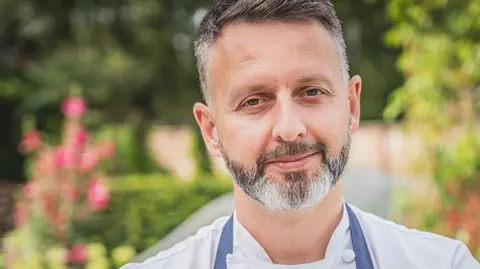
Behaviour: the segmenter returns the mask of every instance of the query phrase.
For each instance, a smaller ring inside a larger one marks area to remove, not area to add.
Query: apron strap
[[[222,231],[217,251],[215,261],[214,269],[227,269],[226,259],[227,255],[228,254],[232,254],[233,252],[233,215],[232,215],[225,224],[222,230]]]
[[[371,258],[367,244],[361,227],[357,218],[355,214],[348,204],[346,204],[346,208],[348,213],[350,226],[351,239],[353,247],[353,250],[355,254],[355,260],[357,269],[374,269],[373,263]]]
[[[357,269],[374,269],[373,263],[371,258],[365,238],[358,220],[355,214],[347,203],[346,207],[349,218],[351,238],[354,252],[355,254],[355,260]],[[233,254],[233,214],[225,224],[222,231],[215,259],[214,269],[227,269],[226,258],[227,254]]]

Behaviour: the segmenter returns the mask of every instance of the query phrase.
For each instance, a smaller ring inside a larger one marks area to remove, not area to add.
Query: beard
[[[325,144],[319,142],[311,144],[305,142],[291,143],[282,143],[274,149],[263,154],[257,159],[254,168],[249,168],[231,159],[221,145],[221,151],[227,167],[235,182],[249,197],[257,201],[269,209],[276,211],[296,211],[316,205],[326,198],[329,193],[341,176],[348,161],[351,143],[351,118],[348,127],[347,137],[338,155],[336,156],[328,150]],[[275,158],[305,154],[322,154],[322,165],[310,176],[307,171],[300,171],[284,173],[284,180],[279,180],[270,175],[266,175],[264,171],[265,166],[268,161]]]

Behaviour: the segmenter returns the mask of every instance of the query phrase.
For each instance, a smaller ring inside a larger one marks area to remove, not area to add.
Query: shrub
[[[80,245],[70,250],[61,245],[51,245],[42,250],[36,249],[30,249],[25,251],[31,240],[27,230],[22,230],[18,229],[11,232],[5,240],[11,246],[16,246],[17,253],[10,252],[6,254],[5,259],[6,268],[17,269],[24,269],[24,268],[39,269],[115,269],[122,266],[135,257],[136,253],[134,249],[130,246],[120,246],[109,252],[101,243],[91,243]],[[65,258],[71,250],[71,254],[70,258],[73,262],[67,265]],[[24,259],[19,259],[14,256],[19,254],[23,255],[27,254]],[[2,255],[0,255],[0,269],[3,269],[4,264],[2,261]]]
[[[114,153],[114,145],[109,141],[100,142],[89,139],[89,134],[82,123],[82,117],[88,107],[85,101],[81,96],[72,96],[66,98],[62,104],[62,111],[65,116],[64,129],[61,135],[62,139],[60,145],[51,145],[45,142],[40,133],[34,129],[30,129],[25,132],[23,140],[19,146],[19,150],[23,153],[32,155],[31,164],[31,176],[28,183],[19,194],[15,206],[14,217],[15,229],[5,238],[6,268],[43,268],[45,253],[52,249],[63,249],[58,260],[60,265],[86,265],[88,255],[84,255],[87,247],[83,238],[79,237],[76,228],[81,223],[89,223],[89,217],[107,208],[110,197],[105,177],[100,165],[110,159]]]
[[[112,194],[109,207],[98,215],[95,220],[79,228],[82,237],[88,238],[90,242],[102,242],[110,250],[120,245],[129,245],[134,247],[137,252],[141,252],[157,242],[181,223],[190,215],[213,199],[233,190],[231,180],[224,178],[216,178],[212,176],[199,176],[194,180],[187,182],[163,175],[154,174],[150,175],[130,175],[111,179],[109,183]]]

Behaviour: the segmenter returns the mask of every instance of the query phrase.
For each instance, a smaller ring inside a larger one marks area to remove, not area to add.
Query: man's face
[[[207,74],[211,94],[212,108],[196,103],[194,113],[210,153],[217,157],[223,157],[236,183],[247,195],[273,210],[286,211],[296,210],[317,204],[328,194],[342,172],[347,161],[351,135],[358,127],[361,84],[359,77],[354,77],[347,86],[343,78],[338,54],[332,38],[321,24],[311,21],[282,23],[278,22],[253,24],[239,21],[225,26],[211,51]]]

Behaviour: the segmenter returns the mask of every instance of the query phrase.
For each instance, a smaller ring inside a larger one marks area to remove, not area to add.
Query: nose
[[[294,108],[294,104],[290,101],[283,102],[279,102],[279,114],[272,131],[272,135],[277,141],[290,142],[295,142],[296,140],[306,136],[306,127],[299,114],[295,112]]]

